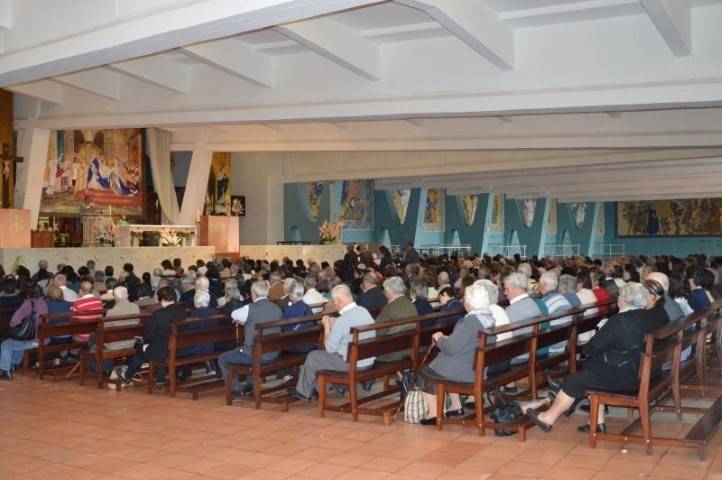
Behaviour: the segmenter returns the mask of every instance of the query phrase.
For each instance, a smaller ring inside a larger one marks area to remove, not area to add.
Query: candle
[[[112,206],[109,206],[109,216],[112,216]]]
[[[200,223],[200,210],[197,210],[196,221],[198,223]]]

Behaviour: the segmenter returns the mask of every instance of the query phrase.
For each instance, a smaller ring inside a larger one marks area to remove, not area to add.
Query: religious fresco
[[[492,195],[491,207],[492,207],[490,223],[490,231],[497,233],[504,233],[504,198],[503,194],[489,194]]]
[[[597,227],[596,235],[599,236],[604,236],[605,232],[605,211],[604,204],[601,204],[599,209],[599,213]]]
[[[530,228],[533,224],[535,216],[537,200],[535,199],[526,199],[524,200],[517,200],[517,204],[522,217],[523,222],[526,227]]]
[[[461,196],[464,214],[465,223],[469,226],[473,224],[476,214],[478,208],[479,194],[474,194],[472,195],[465,195]]]
[[[550,201],[549,214],[547,228],[547,235],[557,235],[557,209],[558,203],[557,199],[551,199]]]
[[[683,199],[647,201],[618,202],[616,206],[617,228],[617,236],[701,236],[722,235],[722,198],[705,198],[701,199]]]
[[[84,129],[51,131],[46,165],[43,175],[43,192],[40,211],[45,214],[78,214],[85,197],[89,196],[96,207],[112,207],[115,214],[139,217],[143,216],[143,183],[144,173],[142,129],[124,129],[106,130]]]
[[[0,176],[0,207],[5,208],[13,208],[14,202],[14,194],[16,171],[16,161],[19,160],[15,157],[16,147],[16,136],[13,129],[13,96],[12,92],[0,89],[0,167],[1,171]]]
[[[427,232],[443,232],[445,229],[445,190],[440,188],[429,188],[427,191],[424,212],[422,227],[422,231]]]
[[[308,182],[305,186],[305,192],[310,211],[311,220],[316,221],[319,215],[321,203],[321,197],[323,193],[324,185],[322,182]]]
[[[411,194],[411,189],[397,189],[391,191],[391,194],[395,211],[400,224],[404,224],[406,217],[408,209],[409,202]]]
[[[373,197],[374,187],[373,180],[352,180],[341,182],[341,195],[336,218],[343,223],[343,230],[368,230],[373,229]]]
[[[208,195],[210,195],[210,200],[207,195],[207,203],[210,203],[210,210],[207,208],[206,212],[215,215],[232,215],[231,208],[231,194],[230,189],[231,167],[231,156],[229,152],[214,152],[212,158],[211,169],[208,184]]]
[[[585,221],[586,213],[589,206],[588,202],[574,202],[568,204],[572,218],[577,229],[582,229]]]

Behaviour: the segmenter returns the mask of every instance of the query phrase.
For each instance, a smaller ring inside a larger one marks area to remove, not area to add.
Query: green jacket
[[[384,306],[376,319],[376,323],[386,323],[411,317],[417,316],[417,312],[413,303],[409,298],[402,296]],[[391,362],[400,360],[411,355],[408,349],[396,352],[383,355],[376,357],[377,361]],[[377,330],[377,335],[388,335],[414,329],[414,324],[396,326]]]

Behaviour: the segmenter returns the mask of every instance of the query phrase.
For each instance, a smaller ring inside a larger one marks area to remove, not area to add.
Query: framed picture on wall
[[[245,196],[239,195],[231,195],[231,216],[246,216],[246,201]]]

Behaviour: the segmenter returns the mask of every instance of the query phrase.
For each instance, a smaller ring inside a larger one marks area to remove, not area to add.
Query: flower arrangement
[[[331,222],[326,220],[319,226],[319,231],[320,239],[322,244],[340,244],[342,235],[343,226],[343,222],[339,221]]]
[[[114,246],[118,236],[118,230],[116,226],[112,222],[108,222],[104,227],[99,230],[97,238],[99,243],[103,246]]]
[[[183,241],[180,235],[175,231],[168,229],[161,229],[159,232],[159,242],[161,246],[181,246]]]

